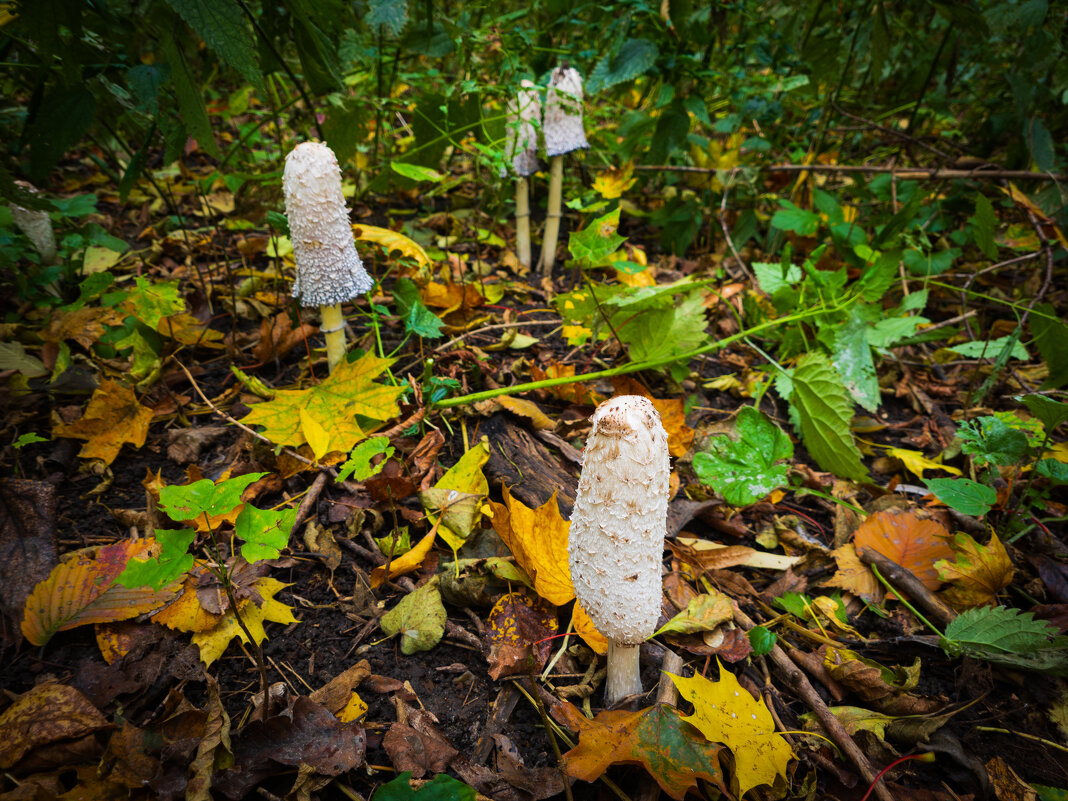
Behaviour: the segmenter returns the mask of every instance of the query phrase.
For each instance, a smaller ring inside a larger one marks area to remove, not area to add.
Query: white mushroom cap
[[[535,84],[528,80],[523,80],[517,95],[507,104],[508,117],[505,156],[511,163],[516,173],[521,176],[528,176],[536,172],[539,166],[537,154],[537,125],[541,117],[541,104],[539,94]]]
[[[347,207],[342,192],[340,169],[335,155],[329,147],[321,143],[305,142],[295,147],[286,158],[283,182],[286,209],[296,264],[296,278],[292,296],[300,298],[303,306],[327,306],[345,302],[372,289],[373,281],[364,269],[356,251]]]
[[[583,99],[582,78],[578,71],[569,67],[557,67],[552,73],[547,92],[543,127],[547,153],[550,157],[564,154],[589,147],[583,130]]]
[[[41,257],[44,263],[51,264],[55,259],[57,252],[56,242],[51,220],[47,211],[36,209],[27,209],[12,202],[10,208],[13,222],[31,241]],[[38,190],[31,185],[23,181],[16,181],[18,185],[33,194],[39,194]]]
[[[582,471],[571,519],[568,551],[571,576],[579,603],[602,634],[618,644],[635,645],[653,635],[661,612],[663,551],[666,528],[670,470],[667,435],[656,409],[647,398],[639,396],[617,396],[599,406],[592,418],[593,427],[584,450]]]

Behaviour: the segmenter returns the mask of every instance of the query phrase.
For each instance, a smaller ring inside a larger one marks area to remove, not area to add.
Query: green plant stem
[[[684,353],[642,362],[637,362],[605,370],[574,376],[566,376],[519,384],[442,400],[433,405],[438,408],[449,408],[506,395],[510,395],[567,384],[587,382],[664,366],[676,362],[684,361],[725,348],[748,337],[759,335],[783,325],[793,323],[845,308],[846,303],[829,309],[823,308],[804,311],[765,322],[751,328]]]
[[[1046,739],[1020,732],[1016,732],[1001,728],[981,726],[976,726],[974,730],[1019,737],[1043,744],[1045,746],[1068,753],[1068,747],[1059,744]]]
[[[945,635],[936,627],[930,622],[903,597],[903,593],[891,585],[881,574],[877,566],[871,563],[869,567],[880,583],[897,597],[897,599],[930,629],[936,633],[940,638],[944,639]]]

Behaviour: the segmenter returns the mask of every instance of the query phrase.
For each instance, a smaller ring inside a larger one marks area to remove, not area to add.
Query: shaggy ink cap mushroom
[[[508,118],[505,157],[511,164],[516,174],[525,177],[534,174],[539,168],[537,149],[538,144],[537,127],[542,111],[539,93],[535,85],[530,80],[522,80],[520,89],[515,97],[510,100],[507,107]]]
[[[583,122],[583,97],[582,78],[578,71],[568,66],[561,66],[553,70],[547,91],[543,127],[547,153],[550,157],[558,156],[589,147],[584,133]]]
[[[654,633],[661,611],[663,554],[669,494],[670,461],[666,431],[651,400],[640,396],[617,396],[599,406],[592,418],[592,429],[583,452],[583,465],[571,519],[568,550],[570,571],[578,602],[610,643],[605,703],[610,706],[624,696],[642,692],[638,659],[638,645]]]
[[[343,196],[340,170],[335,154],[327,145],[314,142],[306,142],[296,146],[286,158],[283,182],[286,209],[296,265],[296,277],[292,296],[299,297],[303,306],[328,306],[343,303],[368,292],[373,288],[373,281],[365,270],[356,251],[347,207]]]

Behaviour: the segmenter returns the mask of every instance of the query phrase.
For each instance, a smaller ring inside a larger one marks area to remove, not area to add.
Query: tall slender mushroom
[[[296,266],[296,279],[292,292],[305,307],[320,306],[322,320],[321,329],[325,335],[329,370],[333,370],[345,355],[344,321],[341,304],[371,290],[375,284],[363,267],[355,247],[348,211],[342,191],[340,169],[335,154],[326,144],[306,142],[296,146],[286,158],[283,180],[284,196]]]
[[[639,664],[639,644],[653,634],[661,611],[663,550],[666,528],[670,470],[667,435],[656,409],[646,397],[620,395],[601,404],[592,417],[593,426],[583,453],[583,465],[570,525],[568,552],[571,577],[579,603],[609,642],[605,702],[608,707],[624,697],[642,692]]]
[[[541,116],[541,104],[537,88],[530,80],[523,80],[519,91],[508,105],[508,123],[505,156],[511,163],[517,176],[516,187],[516,229],[517,255],[519,263],[525,267],[531,267],[531,258],[529,192],[528,177],[536,172],[539,165],[537,153],[537,124]]]
[[[549,196],[545,231],[540,262],[544,276],[550,275],[553,267],[560,226],[562,202],[563,156],[576,150],[589,148],[583,128],[583,92],[581,74],[565,64],[552,71],[546,98],[543,126],[547,154],[551,159]]]

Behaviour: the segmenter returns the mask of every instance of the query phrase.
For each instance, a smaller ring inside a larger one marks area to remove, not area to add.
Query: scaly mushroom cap
[[[313,142],[298,144],[287,156],[283,179],[285,202],[296,266],[296,278],[292,296],[300,298],[303,306],[327,306],[345,302],[373,289],[373,281],[364,269],[355,248],[352,230],[342,190],[340,170],[335,154],[327,145]]]
[[[602,634],[616,643],[632,645],[642,642],[654,633],[661,609],[662,585],[662,560],[666,526],[670,471],[667,435],[656,409],[646,397],[618,396],[600,405],[592,417],[593,426],[583,453],[583,466],[571,519],[568,551],[571,576],[579,602]]]
[[[583,98],[582,79],[577,70],[567,67],[558,67],[552,72],[549,86],[547,92],[543,127],[547,154],[552,157],[589,147],[583,130]]]
[[[538,90],[530,80],[523,80],[517,95],[507,104],[508,117],[505,156],[512,164],[514,171],[521,176],[528,176],[536,172],[539,166],[537,154],[537,124],[541,117],[541,105]],[[501,178],[506,176],[503,170]]]
[[[32,241],[44,263],[51,264],[55,259],[57,252],[56,242],[51,220],[47,211],[36,209],[27,209],[14,203],[9,206],[14,224]],[[16,181],[18,185],[34,195],[39,194],[38,190],[31,185],[23,181]]]

